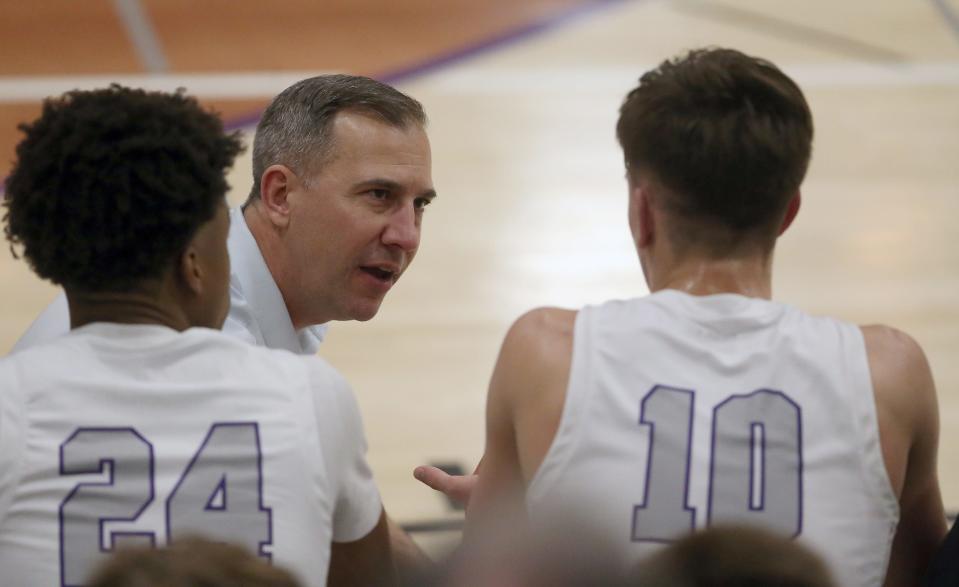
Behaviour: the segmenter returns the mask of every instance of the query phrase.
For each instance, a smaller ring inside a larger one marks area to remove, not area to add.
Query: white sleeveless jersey
[[[527,502],[532,520],[551,523],[565,511],[575,511],[621,548],[626,560],[637,560],[688,531],[728,522],[754,524],[797,537],[825,558],[842,586],[882,585],[899,511],[882,458],[873,391],[861,329],[830,318],[813,317],[787,305],[735,295],[692,296],[669,289],[637,300],[611,302],[579,311],[575,324],[572,363],[565,405],[558,431],[544,461],[528,487]]]
[[[50,343],[28,349],[0,360],[0,584],[7,587],[83,585],[91,569],[105,560],[116,546],[141,544],[161,545],[192,533],[241,544],[260,556],[291,569],[304,585],[325,586],[331,541],[351,541],[363,537],[375,526],[381,511],[380,499],[364,456],[366,447],[356,402],[345,380],[320,359],[254,347],[212,330],[191,329],[181,334],[165,327],[98,323],[82,327]]]

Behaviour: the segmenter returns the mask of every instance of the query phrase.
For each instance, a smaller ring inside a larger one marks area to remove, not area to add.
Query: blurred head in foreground
[[[581,515],[558,517],[547,522],[530,525],[525,517],[498,510],[497,515],[492,515],[470,527],[460,548],[442,564],[437,575],[417,585],[429,585],[437,587],[589,587],[597,586],[615,587],[635,584],[622,561],[617,558],[617,549],[592,523]]]
[[[137,548],[121,550],[107,563],[94,572],[87,587],[296,587],[300,585],[288,571],[270,565],[239,546],[214,542],[196,537],[178,540],[167,548]]]
[[[634,575],[637,579],[633,584],[650,587],[835,587],[836,585],[822,560],[806,547],[795,541],[758,528],[730,526],[714,528],[690,535],[653,555],[640,565]]]

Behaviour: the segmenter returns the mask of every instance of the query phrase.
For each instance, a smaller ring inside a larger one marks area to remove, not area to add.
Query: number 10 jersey
[[[548,453],[528,487],[527,500],[532,520],[552,523],[563,512],[576,511],[620,548],[626,560],[635,560],[693,530],[728,523],[756,525],[798,538],[824,557],[841,585],[875,586],[883,582],[899,511],[883,461],[870,374],[861,329],[834,319],[811,316],[785,304],[729,294],[698,297],[668,289],[643,298],[583,308],[576,319],[569,383],[561,421]]]

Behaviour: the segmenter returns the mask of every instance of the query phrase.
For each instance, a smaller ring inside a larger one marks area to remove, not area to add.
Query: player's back
[[[693,296],[669,289],[640,299],[612,302],[581,310],[576,319],[569,383],[561,421],[552,445],[528,487],[527,500],[533,520],[546,520],[574,507],[619,543],[625,556],[637,559],[692,529],[729,522],[755,524],[798,537],[827,559],[841,585],[880,585],[883,580],[899,509],[884,466],[868,362],[860,328],[829,318],[813,317],[787,305],[735,295]]]
[[[320,360],[250,346],[208,329],[192,329],[181,333],[159,326],[95,323],[73,331],[56,341],[20,352],[0,361],[0,562],[4,586],[77,585],[116,546],[134,543],[165,544],[168,540],[197,533],[240,544],[293,570],[306,585],[325,585],[331,539],[354,540],[368,533],[380,515],[380,500],[361,456],[365,448],[355,402],[342,377]],[[348,482],[361,489],[346,497],[340,494]]]

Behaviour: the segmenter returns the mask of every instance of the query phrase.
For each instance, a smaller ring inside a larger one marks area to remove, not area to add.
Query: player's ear
[[[780,226],[777,236],[782,235],[791,225],[798,213],[801,205],[801,194],[798,190],[790,200],[787,206],[786,213]]]
[[[630,196],[631,200],[630,209],[631,223],[633,223],[633,235],[637,248],[647,248],[653,241],[655,233],[655,218],[653,212],[651,200],[651,193],[649,184],[632,184]]]
[[[180,256],[175,268],[178,280],[188,292],[194,295],[199,295],[203,293],[203,280],[206,275],[203,264],[203,257],[200,253],[200,247],[197,241],[196,234],[187,244]]]
[[[196,244],[192,239],[180,255],[176,268],[179,280],[189,292],[195,295],[201,294],[203,290],[203,281],[204,273]]]
[[[266,215],[275,227],[284,228],[289,224],[290,210],[289,194],[298,181],[294,172],[285,165],[275,164],[268,167],[261,176],[260,189],[260,200]]]

